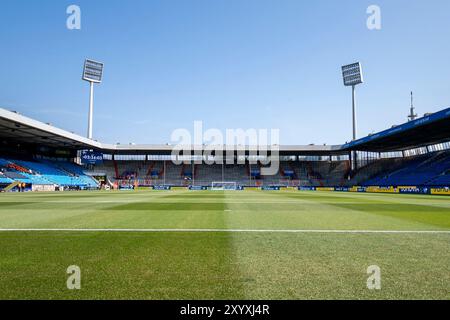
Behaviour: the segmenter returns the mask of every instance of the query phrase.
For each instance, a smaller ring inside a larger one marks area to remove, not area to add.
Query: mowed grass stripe
[[[443,197],[426,198],[428,201],[418,204],[411,204],[409,195],[377,195],[356,193],[351,195],[354,202],[350,203],[346,201],[350,198],[348,193],[343,195],[339,193],[324,192],[311,195],[311,193],[301,194],[278,193],[278,197],[300,197],[305,201],[320,205],[324,212],[334,212],[338,213],[343,212],[339,219],[348,214],[354,213],[355,221],[360,220],[370,221],[373,226],[379,222],[387,226],[409,226],[413,229],[419,228],[450,230],[450,210],[446,206],[450,203],[449,198],[443,198],[447,200],[444,206],[441,205]],[[439,205],[436,206],[432,199],[438,199]],[[322,195],[325,201],[321,201],[321,198],[316,197]],[[329,201],[330,198],[335,198],[334,202]],[[389,201],[384,200],[389,198]]]
[[[0,236],[0,246],[2,253],[0,257],[0,299],[190,299],[225,299],[229,297],[246,298],[240,290],[241,284],[239,272],[233,262],[230,251],[230,236],[226,234],[217,235],[205,234],[139,234],[135,233],[115,234],[95,233],[91,234],[43,233],[2,234]],[[66,270],[69,265],[78,265],[82,271],[82,290],[67,290],[66,283],[67,277]]]
[[[34,209],[13,209],[0,205],[0,227],[11,225],[27,225],[31,228],[73,228],[73,231],[32,231],[0,232],[0,298],[73,299],[333,299],[367,298],[372,299],[448,299],[450,254],[449,250],[450,236],[444,228],[441,232],[437,226],[375,214],[363,210],[365,203],[374,204],[374,199],[351,195],[330,201],[328,193],[316,193],[320,198],[311,199],[309,193],[285,192],[175,192],[98,193],[96,198],[99,202],[79,204],[80,209],[66,210],[74,205],[70,202],[59,208],[43,203]],[[383,273],[383,290],[378,293],[366,289],[367,267],[373,264],[380,265]],[[67,265],[79,265],[83,271],[81,291],[68,291],[65,286]],[[79,232],[77,228],[121,228],[121,232]],[[359,203],[362,212],[330,204]],[[216,205],[223,210],[202,210],[204,203]],[[128,208],[121,202],[100,202],[115,200],[128,201],[131,208],[138,206],[138,210]],[[185,206],[187,202],[196,205],[184,211],[171,206]],[[6,196],[5,202],[20,202],[23,198]],[[33,201],[25,197],[22,201],[39,202],[39,195],[33,195]],[[296,201],[296,205],[276,202],[284,199]],[[147,232],[130,232],[126,228],[143,229]],[[215,231],[193,231],[179,232],[190,228]],[[155,210],[162,203],[167,202],[170,206]],[[260,204],[251,203],[246,199],[260,200]],[[51,195],[45,194],[45,201],[51,201]],[[391,204],[376,197],[380,204]],[[161,231],[168,226],[174,232]],[[57,200],[64,200],[63,195],[57,194]],[[368,231],[364,235],[357,231]],[[401,201],[401,196],[393,195]],[[147,231],[155,227],[155,232]],[[80,196],[88,193],[75,193]]]
[[[445,265],[450,262],[450,253],[447,241],[450,241],[449,231],[434,232],[421,234],[402,231],[380,232],[372,230],[346,231],[320,230],[316,233],[310,230],[310,232],[287,233],[275,233],[268,237],[263,233],[253,233],[233,234],[235,258],[243,276],[248,280],[243,283],[247,297],[251,299],[265,299],[268,295],[273,299],[431,299],[438,297],[442,299],[450,299],[450,276]],[[335,225],[336,220],[341,220],[343,226],[347,218],[353,226],[364,221],[373,227],[378,224],[386,227],[412,225],[419,228],[436,228],[428,219],[419,222],[399,219],[393,217],[374,215],[371,209],[380,204],[380,212],[395,210],[395,202],[400,203],[399,209],[405,213],[410,209],[417,209],[421,217],[429,218],[428,213],[437,213],[446,219],[437,225],[445,228],[446,221],[450,221],[449,211],[438,207],[450,203],[447,199],[425,197],[426,201],[419,203],[424,207],[405,206],[404,202],[410,203],[411,199],[396,195],[378,195],[365,197],[357,194],[278,192],[266,194],[265,199],[271,199],[275,202],[285,198],[296,199],[299,206],[305,206],[306,210],[298,210],[292,213],[310,217],[305,222],[322,219],[327,220],[329,225]],[[382,268],[383,278],[383,291],[368,292],[365,286],[366,274],[366,266],[377,264]],[[274,251],[275,237],[286,237],[285,245]],[[264,214],[258,212],[251,216],[264,220]],[[274,292],[273,287],[284,286],[283,292]],[[279,208],[273,213],[285,212],[284,208]],[[251,237],[257,237],[257,241],[247,241]],[[251,212],[251,204],[248,207],[244,212]],[[232,218],[245,216],[237,213]],[[421,197],[414,197],[418,202]],[[243,244],[243,237],[248,237]],[[230,196],[230,204],[234,197]]]
[[[335,195],[335,193],[269,192],[252,191],[240,192],[139,192],[96,192],[97,202],[67,202],[63,204],[45,202],[52,198],[51,194],[41,194],[45,201],[41,203],[36,202],[40,195],[33,194],[33,203],[28,203],[30,197],[21,198],[16,195],[5,195],[0,197],[7,205],[3,206],[0,201],[0,228],[7,229],[60,228],[69,229],[73,228],[80,229],[94,228],[101,229],[115,228],[138,229],[223,229],[221,216],[225,213],[226,229],[257,229],[270,230],[275,229],[318,230],[449,230],[448,214],[445,208],[399,204],[398,211],[393,203],[381,200],[396,198],[400,201],[407,201],[408,197],[396,195],[385,195],[376,197],[357,194]],[[63,202],[63,195],[56,193],[53,197]],[[74,193],[78,197],[85,194],[91,199],[91,193]],[[67,199],[72,200],[73,193],[67,193]],[[289,203],[283,203],[283,199],[289,199]],[[260,199],[260,203],[255,203],[255,199]],[[197,197],[190,199],[190,194]],[[331,197],[337,200],[330,202]],[[246,197],[253,201],[245,201]]]
[[[289,192],[285,193],[279,193],[284,198],[288,197],[291,199],[301,199],[305,200],[309,199],[318,202],[331,205],[338,204],[382,204],[386,205],[390,204],[395,205],[412,205],[428,207],[436,207],[446,209],[450,209],[450,197],[442,196],[420,195],[392,194],[363,193],[315,192]]]
[[[86,290],[81,294],[67,295],[64,286],[55,291],[52,282],[42,278],[38,288],[29,287],[23,292],[14,289],[29,281],[33,281],[23,272],[14,286],[4,286],[7,299],[23,296],[34,297],[83,299],[87,297],[95,299],[105,297],[123,299],[135,298],[140,299],[178,299],[183,297],[189,299],[215,299],[232,295],[238,298],[245,298],[239,292],[240,283],[238,270],[232,260],[230,234],[214,235],[206,234],[193,237],[191,233],[177,236],[138,234],[130,231],[113,236],[103,235],[101,231],[90,233],[87,239],[91,244],[84,243],[83,236],[61,232],[39,232],[35,236],[28,232],[20,232],[19,238],[44,240],[43,247],[50,257],[58,257],[49,261],[47,254],[40,256],[37,260],[42,263],[41,270],[49,270],[55,277],[60,278],[55,273],[56,267],[49,262],[58,261],[60,269],[67,263],[80,265],[83,269],[88,268],[88,275],[82,275],[86,282]],[[135,221],[136,204],[139,206],[137,212],[150,210],[147,202],[131,202],[131,209],[126,210],[126,214],[121,213],[123,208],[113,207],[112,212],[104,209],[94,217],[106,219],[112,215],[119,224],[127,224],[126,218]],[[184,206],[176,212],[183,211],[183,216],[173,220],[176,225],[191,221],[200,225],[199,219],[208,220],[204,211],[195,212],[195,210],[205,210],[203,206],[189,209]],[[224,227],[223,200],[221,210],[215,210],[212,214],[215,225]],[[65,239],[64,243],[70,247],[66,249],[58,248],[47,242],[61,238]],[[164,215],[156,214],[154,218],[170,216],[172,211],[165,207],[157,207],[158,211],[163,209]],[[63,252],[71,252],[70,259],[60,257]],[[179,194],[172,193],[166,198],[169,202]],[[28,259],[37,259],[30,250]],[[117,291],[115,285],[123,289]],[[3,244],[0,237],[0,249]],[[13,270],[14,275],[21,271],[17,271]],[[83,255],[86,250],[88,257]],[[73,243],[66,240],[73,239]]]
[[[23,198],[17,196],[17,194],[6,194],[6,198],[16,200],[16,206],[3,206],[0,201],[0,228],[34,228],[32,227],[49,228],[61,227],[68,228],[85,228],[94,226],[106,228],[126,225],[131,223],[139,227],[143,217],[124,214],[124,212],[118,211],[115,215],[113,210],[105,210],[118,205],[114,202],[90,202],[86,203],[82,202],[71,203],[67,202],[62,204],[57,203],[35,202],[31,204],[27,204],[28,194]],[[138,192],[134,193],[130,192],[94,192],[96,195],[96,199],[127,199],[127,203],[131,204],[152,199],[158,199],[165,198],[167,203],[173,202],[172,198],[175,198],[184,192],[170,193],[148,192]],[[74,195],[78,197],[85,195],[92,197],[91,192],[82,192],[78,193],[63,193],[65,194],[54,193],[33,194],[32,197],[37,199],[40,195],[46,200],[50,198],[57,198],[62,199],[64,195],[69,199],[73,199]],[[151,222],[157,223],[162,221],[153,218]]]
[[[77,228],[69,229],[48,229],[44,228],[26,229],[25,228],[19,229],[14,229],[0,229],[0,232],[71,232],[69,233],[78,232],[82,233],[89,232],[116,233],[321,233],[325,234],[329,233],[342,234],[450,234],[450,231],[436,230],[330,230],[326,229],[322,230],[310,230],[304,229],[300,230],[292,229],[267,230],[261,229],[162,229],[164,228],[156,229],[124,229],[120,228],[100,229],[89,228],[85,229]]]
[[[448,247],[449,235],[434,235],[425,237],[417,235],[355,234],[338,235],[334,234],[300,234],[275,234],[268,237],[264,234],[234,234],[233,239],[236,263],[240,266],[240,272],[245,279],[244,286],[247,299],[419,299],[450,299],[450,276],[447,265],[450,261]],[[369,291],[366,286],[367,276],[367,268],[372,265],[378,265],[382,271],[382,291]]]
[[[169,233],[148,234],[130,233],[117,234],[103,233],[11,233],[0,233],[0,299],[243,299],[448,299],[450,285],[448,244],[450,240],[449,235],[436,235],[425,237],[414,235],[360,235],[278,234],[268,236],[264,234],[217,234],[199,233],[191,234]],[[367,267],[376,264],[382,268],[382,291],[373,291],[366,289]],[[66,289],[66,270],[69,265],[78,265],[82,271],[82,289],[73,291]]]

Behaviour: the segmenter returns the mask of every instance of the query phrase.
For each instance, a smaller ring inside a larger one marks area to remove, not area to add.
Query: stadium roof
[[[37,144],[51,147],[60,148],[80,149],[87,148],[101,148],[101,143],[94,141],[55,127],[49,124],[46,124],[21,115],[17,112],[13,112],[0,108],[0,138],[3,140],[7,140],[23,144]]]
[[[107,144],[98,142],[55,127],[50,124],[46,124],[7,110],[0,108],[0,139],[7,140],[22,144],[37,144],[55,148],[82,149],[93,149],[101,151],[105,153],[122,154],[170,154],[175,147],[171,145],[149,145],[119,144]],[[306,146],[280,146],[280,154],[312,154],[316,155],[343,154],[346,152],[341,150],[341,146],[323,146],[310,145]],[[192,151],[207,148],[204,146],[193,146]],[[234,149],[241,149],[237,145]]]
[[[106,152],[118,154],[171,154],[174,148],[174,145],[115,145],[103,144],[103,151]],[[281,155],[331,155],[329,154],[337,155],[346,154],[346,151],[342,150],[341,146],[311,145],[306,146],[277,146]],[[244,149],[245,151],[249,151],[250,147],[236,146],[214,146],[209,145],[207,146],[192,146],[191,151],[192,153],[197,150],[207,151],[212,149],[213,152],[215,147],[217,147],[216,150],[226,150],[230,149],[235,151]]]
[[[392,128],[349,143],[342,146],[343,149],[350,150],[354,149],[362,151],[384,152],[391,151],[398,151],[418,148],[424,146],[450,141],[450,107],[436,113],[430,114],[416,120]]]
[[[285,146],[279,146],[280,155],[339,155],[346,154],[351,150],[380,152],[405,150],[423,146],[445,142],[450,140],[450,108],[361,139],[344,145],[313,145],[303,146],[299,145]],[[55,127],[50,124],[46,124],[7,110],[0,108],[0,140],[23,144],[36,144],[50,147],[76,150],[91,149],[114,154],[170,154],[175,146],[169,145],[136,145],[104,144]],[[201,146],[191,148],[197,150],[207,148]],[[234,149],[241,149],[237,145]]]

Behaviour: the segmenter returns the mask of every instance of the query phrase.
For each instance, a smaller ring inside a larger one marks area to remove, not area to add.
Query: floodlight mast
[[[344,84],[344,86],[352,86],[352,112],[353,134],[353,141],[357,140],[357,126],[356,103],[356,86],[363,83],[363,77],[361,63],[357,62],[352,64],[343,66],[342,69]],[[356,160],[357,155],[356,152],[352,152],[352,170],[356,169],[357,158]]]
[[[357,125],[356,106],[356,94],[355,85],[353,85],[352,88],[352,110],[353,128],[353,140],[354,142],[357,138]]]
[[[93,108],[94,90],[94,82],[90,82],[90,96],[89,109],[88,128],[88,132],[87,137],[90,139],[92,139],[93,135]]]
[[[99,62],[94,61],[86,58],[84,66],[83,77],[82,79],[90,83],[90,92],[89,107],[87,138],[91,139],[93,138],[93,112],[94,90],[94,83],[101,83],[103,74],[103,70],[104,64]]]

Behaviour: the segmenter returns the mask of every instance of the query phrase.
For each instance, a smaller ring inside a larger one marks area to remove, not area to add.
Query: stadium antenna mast
[[[344,86],[352,86],[352,106],[353,138],[354,142],[357,138],[357,127],[356,104],[356,86],[363,83],[363,77],[361,63],[357,62],[349,65],[342,66],[342,71],[344,83]],[[352,151],[353,157],[352,166],[352,170],[356,169],[357,158],[357,153]]]
[[[85,61],[82,79],[86,81],[90,82],[90,101],[89,105],[88,126],[88,130],[87,137],[92,140],[93,134],[93,110],[94,88],[94,83],[102,83],[103,70],[104,64],[90,59],[86,59]]]
[[[415,113],[415,110],[413,102],[413,93],[411,90],[411,103],[410,114],[409,117],[408,115],[409,121],[414,121],[416,118],[417,120],[418,114]]]

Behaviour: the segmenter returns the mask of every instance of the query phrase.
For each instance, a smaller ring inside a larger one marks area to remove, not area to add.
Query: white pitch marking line
[[[0,232],[119,232],[126,233],[124,232],[149,233],[169,232],[192,233],[239,233],[321,233],[344,234],[450,234],[450,231],[422,230],[346,230],[260,230],[238,229],[0,229]]]

